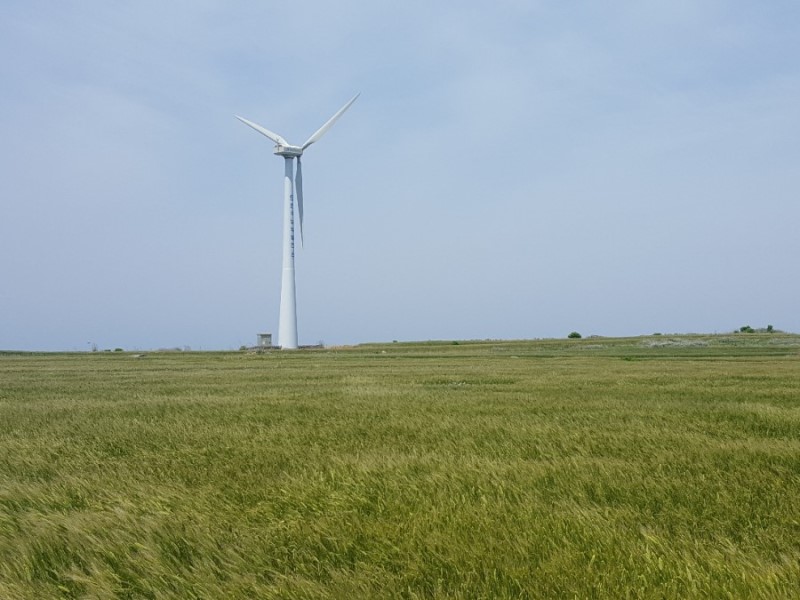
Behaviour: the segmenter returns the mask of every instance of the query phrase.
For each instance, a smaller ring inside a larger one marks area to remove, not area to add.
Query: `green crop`
[[[724,336],[656,336],[639,338],[367,345],[291,352],[0,354],[0,598],[800,598],[800,337],[757,333]]]

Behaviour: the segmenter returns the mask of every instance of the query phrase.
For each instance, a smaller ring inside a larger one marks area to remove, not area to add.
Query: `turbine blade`
[[[303,231],[303,202],[302,179],[301,157],[297,155],[297,168],[295,178],[295,185],[297,201],[299,220],[300,230],[301,246],[304,246]]]
[[[321,127],[303,144],[302,149],[304,150],[312,144],[319,140],[332,126],[338,119],[355,101],[361,93],[357,94],[335,114]]]
[[[237,119],[270,139],[277,144],[288,146],[289,144],[285,139],[278,134],[271,131],[259,125],[237,115],[235,115]]]

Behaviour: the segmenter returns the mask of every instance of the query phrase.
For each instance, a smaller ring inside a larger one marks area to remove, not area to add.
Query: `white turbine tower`
[[[357,94],[348,102],[300,146],[291,145],[281,136],[257,124],[238,116],[236,118],[265,136],[275,143],[274,154],[284,157],[285,162],[284,187],[283,254],[283,259],[278,340],[278,345],[284,349],[296,349],[298,345],[296,308],[294,237],[294,189],[296,188],[298,212],[300,226],[301,244],[303,239],[303,204],[301,156],[306,149],[321,138],[361,94]],[[296,179],[293,176],[293,161],[296,157],[297,161]]]

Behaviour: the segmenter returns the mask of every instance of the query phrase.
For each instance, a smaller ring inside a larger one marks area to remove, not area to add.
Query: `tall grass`
[[[0,354],[0,598],[707,598],[800,598],[800,339],[794,336],[741,335],[732,336],[467,343],[392,344],[284,353],[16,354]]]

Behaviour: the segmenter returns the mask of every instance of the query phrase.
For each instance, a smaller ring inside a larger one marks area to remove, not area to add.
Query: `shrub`
[[[573,339],[578,339],[582,337],[580,333],[576,331],[572,331],[574,332],[569,333],[567,337]]]

